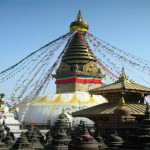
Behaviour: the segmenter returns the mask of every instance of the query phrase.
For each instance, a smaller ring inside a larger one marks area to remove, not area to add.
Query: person
[[[15,138],[15,137],[13,132],[10,132],[10,128],[9,127],[5,127],[6,132],[11,134],[10,135],[12,138],[14,142]]]

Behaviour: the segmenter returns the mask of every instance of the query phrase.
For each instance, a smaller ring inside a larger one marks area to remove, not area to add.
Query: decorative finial
[[[124,67],[122,67],[122,72],[120,78],[119,76],[119,81],[122,81],[127,80],[126,73],[125,75]]]
[[[79,9],[78,14],[75,21],[83,21],[81,14],[81,9],[80,11]]]
[[[78,30],[81,31],[86,32],[89,28],[88,23],[86,22],[82,19],[81,10],[80,11],[79,9],[78,14],[74,22],[72,22],[70,26],[70,30],[71,32],[74,31]]]

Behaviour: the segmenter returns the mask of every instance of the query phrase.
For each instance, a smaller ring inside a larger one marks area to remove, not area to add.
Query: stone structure
[[[129,135],[127,139],[123,144],[121,147],[123,150],[133,149],[131,150],[144,150],[149,148],[150,150],[150,106],[148,105],[147,105],[145,113],[145,119],[142,120],[141,125],[136,131],[134,134],[135,135]]]
[[[113,150],[116,149],[120,146],[121,146],[123,142],[122,138],[118,136],[116,130],[114,135],[110,135],[108,139],[107,146],[108,144],[108,148],[105,149],[109,150]]]
[[[69,150],[96,150],[100,149],[97,147],[99,146],[95,144],[92,137],[90,136],[86,127],[85,126],[84,124],[83,127],[83,128],[79,136],[75,139],[74,140],[70,146]]]
[[[5,144],[5,143],[2,142],[0,138],[0,150],[9,150]]]
[[[55,138],[56,137],[58,132],[60,131],[60,128],[64,128],[62,129],[66,131],[64,132],[67,132],[67,130],[69,127],[67,116],[63,113],[62,114],[61,113],[56,121],[54,126],[52,130],[52,137]]]
[[[25,134],[28,140],[29,139],[30,139],[34,131],[33,128],[30,127],[25,133]]]
[[[12,148],[14,144],[15,143],[10,135],[10,133],[9,131],[6,135],[6,139],[5,137],[4,141],[8,148]]]
[[[36,135],[40,142],[41,143],[45,142],[44,141],[44,137],[40,130],[38,130],[40,129],[36,127],[35,129],[34,127],[34,131]]]
[[[24,133],[22,133],[20,137],[18,139],[14,145],[11,150],[34,150],[32,147],[31,143],[29,143]]]
[[[37,138],[38,134],[37,135],[36,131],[33,131],[33,132],[30,138],[29,137],[29,141],[34,149],[40,150],[44,149],[44,148],[40,142],[41,141]]]
[[[99,150],[104,150],[108,147],[107,146],[104,142],[103,138],[100,136],[100,132],[96,129],[95,131],[94,138],[97,142],[94,143],[97,144],[99,148]]]
[[[68,148],[69,140],[67,135],[64,129],[60,127],[58,132],[56,134],[55,132],[55,136],[52,141],[52,142],[51,146],[52,144],[51,149],[58,150],[68,150]]]

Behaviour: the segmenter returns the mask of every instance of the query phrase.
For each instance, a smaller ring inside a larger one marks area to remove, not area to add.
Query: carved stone
[[[83,123],[82,128],[82,130],[80,135],[75,139],[74,140],[70,146],[70,150],[96,150],[100,149],[97,147],[99,146],[95,144],[93,139],[89,134],[87,129]]]
[[[63,76],[63,73],[70,72],[70,67],[67,63],[63,62],[61,62],[61,63],[57,70],[57,74],[62,74]]]
[[[121,137],[117,135],[117,133],[116,131],[114,135],[110,135],[108,139],[107,145],[109,146],[108,150],[112,150],[110,149],[116,147],[116,148],[122,145],[123,141]]]
[[[68,150],[68,148],[69,140],[67,135],[64,129],[63,128],[59,128],[59,131],[56,133],[54,134],[56,135],[52,142],[52,149],[57,150]]]
[[[95,62],[91,61],[89,62],[83,66],[83,71],[86,72],[92,73],[96,75],[101,72],[99,72],[99,69],[96,64]]]
[[[10,132],[8,132],[4,141],[8,148],[12,148],[12,147],[14,144],[15,143],[10,135]]]
[[[11,150],[34,150],[32,147],[32,146],[28,141],[24,133],[23,134],[22,132],[21,137],[18,138],[18,139],[14,145]]]
[[[32,145],[33,148],[37,150],[41,150],[45,148],[41,145],[41,144],[38,138],[37,137],[37,133],[34,131],[30,139],[29,140],[29,141]]]

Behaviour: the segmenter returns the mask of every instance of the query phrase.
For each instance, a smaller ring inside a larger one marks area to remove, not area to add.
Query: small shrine
[[[100,132],[96,129],[94,134],[95,144],[97,144],[99,148],[99,150],[104,150],[108,147],[107,146],[104,141],[103,138],[102,136],[101,138]]]
[[[34,132],[33,130],[33,132],[30,138],[29,137],[29,141],[34,149],[38,149],[39,150],[44,149],[44,148],[40,142],[39,138],[38,140],[38,135],[35,130]]]
[[[118,148],[118,147],[122,145],[123,141],[121,137],[118,136],[116,131],[115,130],[115,134],[109,136],[109,137],[107,142],[108,148],[105,149],[108,150],[114,150]]]
[[[52,140],[51,149],[58,150],[68,150],[68,148],[69,140],[67,135],[64,129],[60,127],[57,133],[55,133],[55,138]]]
[[[95,94],[104,96],[108,101],[108,103],[105,103],[95,106],[73,113],[73,117],[86,117],[94,121],[97,128],[99,128],[101,132],[102,135],[106,132],[110,133],[109,132],[111,126],[111,128],[118,128],[118,132],[120,135],[120,132],[123,136],[127,133],[124,132],[130,132],[135,131],[136,128],[139,127],[141,120],[144,119],[146,104],[144,104],[144,100],[145,96],[150,95],[150,88],[132,82],[128,80],[124,71],[124,68],[122,68],[122,73],[118,80],[114,83],[98,88],[94,89],[90,91],[91,95]]]
[[[21,136],[20,136],[12,148],[12,150],[34,150],[34,149],[31,144],[32,143],[29,143],[24,133],[22,132]]]
[[[68,149],[73,150],[99,150],[97,143],[96,145],[93,139],[90,135],[87,129],[83,123],[82,128],[82,130],[79,136],[76,137],[70,146],[70,148]]]
[[[9,109],[4,102],[4,98],[5,94],[3,93],[1,93],[0,96],[0,120],[2,124],[3,122],[3,124],[11,129],[11,131],[14,131],[19,130],[22,123],[19,122],[15,117],[15,115],[14,115],[12,110],[9,110]]]

